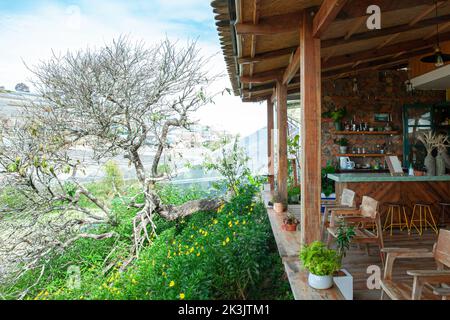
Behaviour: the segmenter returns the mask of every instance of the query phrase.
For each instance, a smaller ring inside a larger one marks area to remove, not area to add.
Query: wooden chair
[[[383,250],[387,255],[384,275],[384,279],[381,281],[382,293],[381,300],[385,294],[394,300],[434,300],[438,299],[447,300],[450,295],[450,270],[443,270],[450,267],[450,230],[440,230],[438,240],[434,247],[432,252],[425,249],[391,248],[386,248]],[[392,280],[393,267],[394,263],[397,259],[404,259],[406,258],[410,259],[429,258],[434,258],[437,265],[437,270],[413,270],[407,271],[408,275],[413,277],[412,282],[398,282]],[[433,288],[432,285],[438,285]]]
[[[349,189],[344,189],[340,198],[339,204],[336,200],[321,204],[324,206],[324,212],[322,221],[322,225],[321,234],[324,235],[325,231],[330,225],[329,220],[329,216],[332,210],[356,210],[355,201],[355,192]]]
[[[379,247],[381,260],[384,264],[384,254],[382,250],[384,246],[382,229],[379,210],[378,209],[379,205],[378,201],[364,195],[360,208],[357,210],[331,210],[331,214],[330,227],[327,229],[328,233],[328,241],[327,239],[328,246],[330,246],[332,239],[337,237],[336,217],[340,217],[347,224],[355,226],[355,237],[353,238],[353,242],[366,245],[367,253],[369,255],[369,244],[375,244]],[[367,225],[375,225],[375,232],[367,228]]]

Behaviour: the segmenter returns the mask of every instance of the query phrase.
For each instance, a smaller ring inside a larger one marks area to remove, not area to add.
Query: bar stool
[[[440,203],[441,209],[441,218],[440,216],[441,222],[441,226],[445,226],[446,225],[445,220],[445,214],[449,212],[449,211],[446,210],[447,206],[448,207],[450,208],[450,203],[446,203],[442,202]]]
[[[410,223],[410,233],[413,227],[417,230],[420,236],[422,236],[424,227],[426,231],[429,225],[437,235],[439,233],[431,208],[432,203],[415,203],[414,206],[412,215]],[[419,214],[419,218],[415,217],[417,212]],[[419,226],[415,223],[418,222]]]
[[[385,231],[390,228],[390,235],[393,236],[393,227],[399,227],[402,232],[405,228],[408,229],[408,233],[410,233],[408,219],[405,205],[398,203],[384,203],[388,208],[386,216],[386,219],[384,224],[383,231]],[[397,223],[394,219],[395,215],[397,215]],[[402,211],[403,213],[403,220],[402,217]]]

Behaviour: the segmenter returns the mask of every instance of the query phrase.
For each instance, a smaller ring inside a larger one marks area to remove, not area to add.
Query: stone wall
[[[322,92],[323,96],[322,112],[333,110],[346,107],[348,112],[347,116],[343,121],[349,121],[356,115],[356,122],[366,122],[375,127],[385,127],[386,123],[374,122],[374,113],[390,113],[392,117],[392,127],[403,133],[402,112],[403,105],[419,102],[426,103],[437,103],[445,100],[445,91],[416,91],[412,93],[407,92],[404,84],[407,79],[407,73],[403,71],[390,71],[384,72],[372,71],[356,75],[358,87],[358,92],[353,92],[353,77],[335,80],[324,80]],[[397,154],[401,160],[403,156],[403,141],[402,134],[393,137],[385,136],[365,136],[361,135],[345,136],[349,141],[349,151],[353,146],[364,147],[369,150],[376,149],[376,145],[386,143],[388,152]],[[324,166],[329,162],[337,164],[338,160],[335,155],[339,153],[339,148],[333,141],[339,137],[335,135],[334,123],[323,119],[322,126],[322,165]],[[375,161],[375,159],[355,159],[351,160],[362,164]]]

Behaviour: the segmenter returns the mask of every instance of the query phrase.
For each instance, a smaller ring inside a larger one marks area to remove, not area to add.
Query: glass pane
[[[431,126],[431,112],[429,108],[415,108],[413,109],[409,109],[407,112],[408,122],[408,126]]]

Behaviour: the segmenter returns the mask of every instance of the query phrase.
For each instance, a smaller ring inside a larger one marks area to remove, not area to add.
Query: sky
[[[214,55],[213,64],[217,71],[225,73],[226,69],[215,25],[214,16],[209,0],[36,0],[0,0],[0,86],[4,86],[8,89],[13,89],[17,83],[23,82],[29,85],[32,77],[26,66],[32,66],[51,57],[52,51],[59,53],[90,47],[98,47],[124,34],[133,40],[142,41],[150,45],[166,37],[181,42],[198,38],[198,44],[205,56]],[[266,110],[262,104],[241,103],[240,98],[224,94],[217,97],[214,104],[205,107],[195,114],[201,124],[243,136],[253,133],[266,125]],[[232,87],[227,75],[216,85],[220,90]]]

